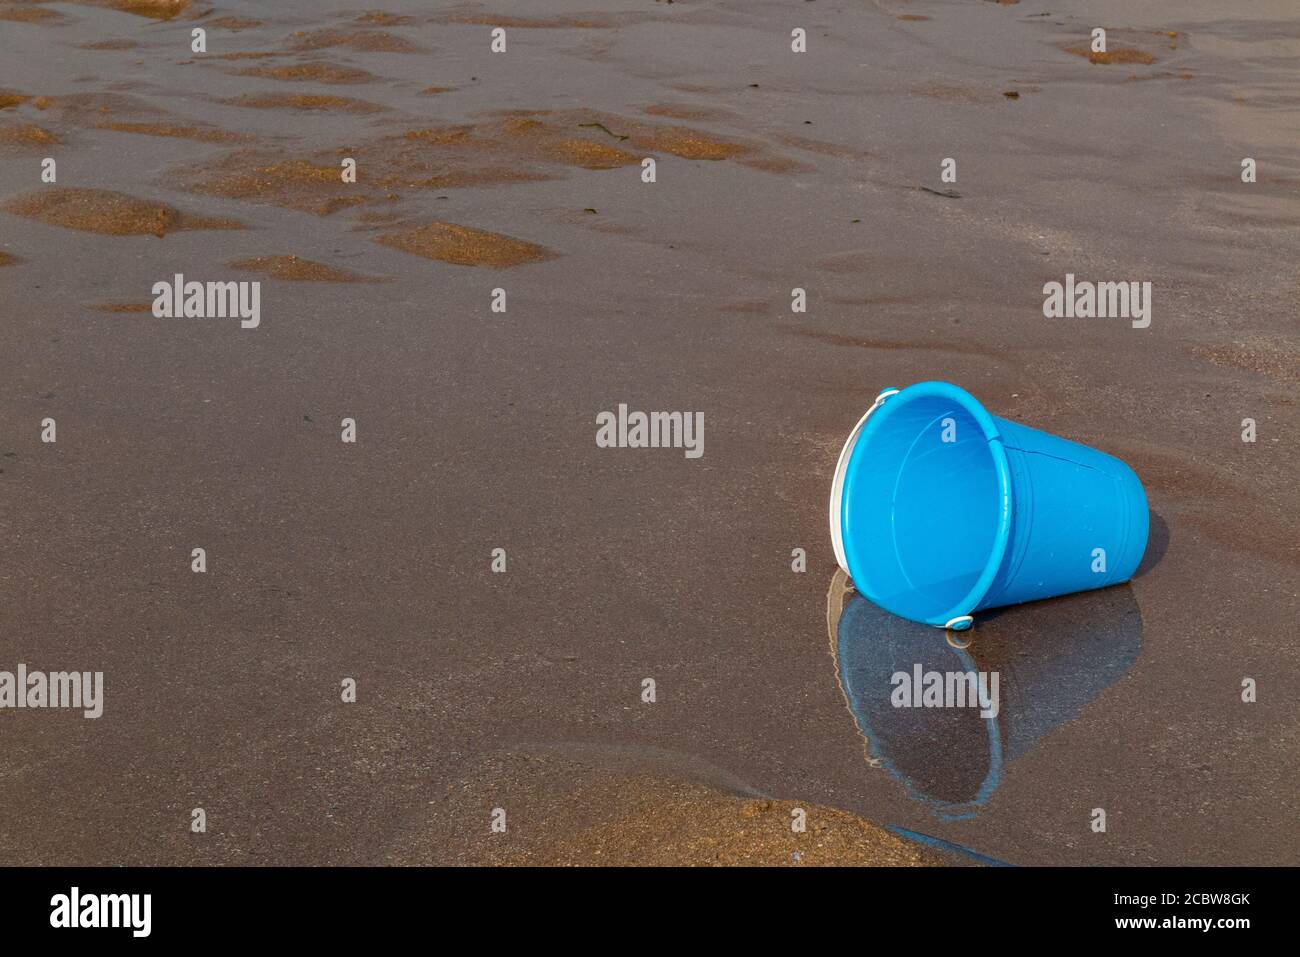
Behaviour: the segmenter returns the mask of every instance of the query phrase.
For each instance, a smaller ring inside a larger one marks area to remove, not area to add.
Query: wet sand
[[[880,866],[944,866],[947,858],[841,810],[735,792],[692,775],[699,770],[652,752],[631,753],[612,749],[533,747],[528,751],[485,753],[459,782],[391,837],[377,859],[384,864],[415,865],[440,863],[449,855],[485,864],[543,866],[843,866],[869,863]],[[483,811],[506,787],[514,795],[501,832],[482,825]]]
[[[434,14],[420,4],[104,2],[0,5],[60,15],[0,17],[0,336],[1,668],[103,670],[105,714],[1,710],[0,858],[12,864],[795,863],[964,863],[883,829],[897,826],[1015,864],[1297,864],[1297,545],[1296,430],[1300,35],[1291,3],[1083,3],[827,2],[474,2]],[[824,500],[841,441],[881,387],[953,380],[1000,415],[1119,454],[1143,476],[1153,512],[1153,539],[1139,577],[1106,597],[1002,611],[977,625],[970,649],[918,645],[918,657],[966,654],[1005,673],[1007,705],[996,728],[888,724],[857,695],[883,647],[912,647],[908,633],[843,599],[828,622],[834,570]],[[1154,283],[1153,324],[1043,318],[1041,287],[1065,276]],[[705,413],[706,454],[596,448],[594,416],[618,406]],[[174,272],[196,280],[262,280],[261,321],[155,319],[142,307]],[[1112,57],[1082,54],[1096,25],[1110,30]],[[1005,746],[995,779],[984,763],[992,733]],[[489,52],[491,23],[507,26],[508,53]],[[788,52],[792,27],[808,29],[809,53]],[[58,185],[40,183],[43,157],[58,159]],[[809,809],[809,832],[788,830],[794,806]],[[194,26],[208,26],[206,55],[189,50]],[[1258,159],[1259,182],[1240,182],[1243,156]],[[792,288],[808,290],[808,313],[791,314]],[[957,183],[939,181],[942,158],[958,159]],[[207,834],[189,832],[192,808],[207,810]],[[58,420],[58,444],[40,442],[44,417]],[[207,573],[189,571],[193,547],[207,549]],[[1258,682],[1258,703],[1240,702],[1242,678]],[[507,549],[508,572],[491,573],[492,549]],[[1107,834],[1088,828],[1095,807],[1107,809]],[[345,157],[357,159],[357,183],[338,179]],[[339,441],[344,417],[356,419],[357,443]],[[657,183],[641,182],[643,157],[656,158]],[[794,547],[808,550],[807,572],[790,571]],[[357,680],[357,703],[339,701],[344,678]],[[1257,420],[1258,442],[1240,441],[1244,417]],[[507,833],[491,833],[494,807],[507,810]]]
[[[229,263],[231,269],[258,272],[274,278],[291,281],[350,283],[376,281],[372,278],[344,269],[340,269],[292,255],[254,257]]]
[[[232,219],[220,219],[188,216],[168,204],[145,200],[112,191],[73,187],[52,186],[16,197],[5,205],[6,212],[64,228],[110,235],[151,235],[160,238],[168,233],[183,229],[241,229],[243,225]]]

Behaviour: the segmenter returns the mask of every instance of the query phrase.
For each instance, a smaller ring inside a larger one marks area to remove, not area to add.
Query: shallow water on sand
[[[1295,430],[1298,144],[1294,9],[1262,2],[1226,21],[1219,3],[968,3],[582,2],[364,5],[330,2],[189,4],[160,20],[98,2],[32,5],[58,17],[0,18],[0,379],[1,665],[104,670],[105,717],[0,710],[8,761],[0,777],[0,858],[12,863],[495,861],[485,809],[523,804],[562,860],[593,821],[565,817],[591,773],[661,781],[613,819],[678,828],[700,801],[747,835],[746,799],[806,802],[942,839],[1012,863],[1297,863],[1295,730],[1297,580]],[[846,650],[827,646],[825,497],[841,441],[880,388],[929,379],[960,383],[998,415],[1093,445],[1134,465],[1163,524],[1141,575],[1092,611],[1083,599],[1008,611],[976,627],[970,659],[995,661],[1004,674],[1003,763],[996,787],[951,761],[963,735],[920,730],[876,768],[842,692]],[[156,319],[139,307],[171,276],[263,281],[261,325]],[[1153,282],[1153,323],[1043,319],[1042,286],[1065,276]],[[705,412],[706,454],[596,448],[595,415],[618,406]],[[1101,64],[1067,51],[1100,23],[1143,56]],[[844,859],[869,860],[878,835],[846,825]],[[916,781],[951,805],[981,797],[972,814],[938,814]],[[196,842],[185,828],[193,806],[207,808],[210,832]],[[503,22],[509,52],[489,52],[491,24]],[[808,29],[809,53],[789,53],[792,27]],[[1240,183],[1241,157],[1258,158],[1259,182]],[[39,182],[43,157],[58,160],[57,187]],[[357,704],[338,703],[342,678],[358,680]],[[206,24],[207,54],[190,52],[190,30]],[[1258,681],[1259,703],[1240,703],[1242,678]],[[40,443],[44,417],[58,419],[58,444]],[[357,420],[357,444],[338,441],[343,417]],[[939,181],[942,158],[958,159],[957,183]],[[1107,808],[1108,833],[1088,829],[1093,808]],[[792,288],[808,290],[808,312],[790,312]],[[1242,418],[1258,421],[1258,442],[1240,441]],[[195,546],[207,548],[207,574],[189,568]],[[790,571],[794,547],[808,550],[807,573]],[[489,570],[496,547],[508,550],[507,574]],[[641,182],[642,158],[656,158],[657,182]],[[355,185],[337,175],[346,157],[358,161]]]

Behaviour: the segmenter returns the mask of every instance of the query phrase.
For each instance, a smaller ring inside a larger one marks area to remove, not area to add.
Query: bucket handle
[[[899,393],[900,389],[889,387],[880,392],[850,434],[842,449],[833,479],[830,499],[829,520],[833,549],[838,566],[848,575],[847,559],[844,551],[840,524],[844,475],[847,469],[849,457],[859,435],[865,426],[870,416],[891,396]]]

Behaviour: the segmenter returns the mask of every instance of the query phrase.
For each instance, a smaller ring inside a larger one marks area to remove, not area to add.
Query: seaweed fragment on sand
[[[955,190],[951,189],[939,190],[924,186],[914,187],[919,191],[944,198],[954,199],[961,198],[961,194]]]

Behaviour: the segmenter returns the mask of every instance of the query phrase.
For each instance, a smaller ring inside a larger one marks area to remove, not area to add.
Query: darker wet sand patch
[[[640,230],[636,228],[607,219],[596,208],[586,207],[580,210],[563,208],[546,210],[543,214],[550,221],[570,226],[574,226],[609,235],[636,236]]]
[[[853,149],[825,141],[800,136],[792,134],[779,134],[777,138],[779,142],[797,149],[813,153],[856,162],[871,158],[872,154],[864,150]]]
[[[801,328],[788,328],[791,334],[824,342],[838,346],[884,351],[946,352],[1005,360],[1005,352],[997,349],[950,340],[938,342],[914,341],[894,341]]]
[[[0,267],[5,267],[15,265],[20,263],[23,261],[17,257],[2,250],[0,250]]]
[[[393,210],[362,210],[355,215],[356,229],[372,229],[393,224],[404,219],[404,214]]]
[[[897,20],[908,22],[922,22],[931,20],[931,18],[925,15],[907,14],[901,14],[897,16]]]
[[[572,17],[513,17],[506,14],[484,13],[445,13],[434,22],[443,23],[467,23],[478,26],[496,26],[520,30],[596,30],[615,25],[608,18]]]
[[[52,24],[66,19],[62,13],[42,7],[30,6],[7,6],[0,6],[0,21],[42,24]]]
[[[587,139],[575,138],[561,138],[542,147],[543,154],[564,165],[569,165],[591,170],[612,169],[621,166],[634,165],[640,162],[640,158],[610,145],[593,142]]]
[[[504,133],[517,136],[542,128],[552,132],[559,132],[567,129],[596,131],[617,142],[621,148],[631,148],[650,153],[667,153],[681,158],[708,161],[718,161],[753,156],[761,151],[756,144],[721,137],[693,127],[656,124],[633,118],[587,110],[566,111],[519,111],[509,118]]]
[[[749,298],[750,299],[735,299],[719,304],[717,309],[722,312],[751,315],[762,315],[772,309],[772,303],[766,300]]]
[[[109,302],[93,304],[90,308],[97,312],[116,314],[145,314],[153,317],[153,304],[149,302]]]
[[[231,269],[257,272],[275,279],[290,281],[347,283],[364,283],[380,281],[375,278],[291,255],[253,257],[228,263]]]
[[[555,177],[529,167],[540,163],[596,170],[606,170],[639,163],[642,157],[619,148],[620,138],[600,135],[581,124],[538,120],[537,115],[512,115],[477,123],[420,128],[402,134],[406,140],[433,147],[435,152],[403,150],[394,143],[387,152],[394,172],[380,182],[443,188],[455,185],[481,185],[491,182],[533,181]]]
[[[990,90],[968,87],[944,83],[932,82],[913,88],[909,92],[913,95],[951,103],[963,103],[975,105],[997,102],[997,94]]]
[[[562,179],[565,169],[604,171],[637,166],[652,149],[708,160],[731,158],[768,172],[789,173],[804,167],[753,144],[724,141],[703,132],[679,126],[665,126],[587,111],[554,112],[512,112],[467,123],[426,126],[285,161],[278,153],[240,152],[173,171],[172,178],[192,192],[265,202],[324,215],[346,207],[396,200],[405,190],[440,190]],[[357,184],[341,183],[339,160],[364,153],[365,159]]]
[[[243,229],[243,224],[233,220],[207,218],[186,214],[167,204],[100,189],[50,186],[10,200],[3,208],[10,213],[64,228],[116,236],[149,235],[160,237],[174,231],[209,229]]]
[[[160,116],[166,112],[137,97],[114,93],[95,93],[70,94],[54,96],[38,96],[32,102],[32,106],[42,111],[50,111],[70,122],[96,125],[104,116],[128,114]]]
[[[170,20],[186,12],[191,6],[190,0],[79,0],[94,6],[106,6],[117,11],[161,21]]]
[[[632,135],[632,143],[650,150],[665,152],[678,157],[695,160],[716,161],[731,159],[753,151],[753,147],[715,137],[710,134],[687,127],[669,127],[640,131]]]
[[[1153,55],[1135,47],[1112,47],[1103,53],[1093,51],[1088,44],[1076,44],[1062,47],[1065,52],[1087,58],[1090,63],[1103,65],[1116,64],[1137,64],[1148,65],[1157,62],[1157,58]]]
[[[209,54],[206,59],[225,60],[246,60],[272,58],[282,56],[282,53],[271,51],[237,51],[233,52],[220,54]]]
[[[651,19],[650,15],[631,11],[618,14],[559,15],[550,17],[533,17],[485,13],[457,12],[452,11],[437,16],[434,22],[450,24],[477,25],[507,28],[548,30],[553,29],[610,29]]]
[[[1285,383],[1300,382],[1300,344],[1281,338],[1257,337],[1244,338],[1231,343],[1210,345],[1192,345],[1185,349],[1192,356],[1218,364],[1248,371]]]
[[[356,17],[354,22],[370,25],[387,26],[400,26],[414,23],[414,17],[396,14],[384,11],[368,11]]]
[[[1253,554],[1278,564],[1300,568],[1300,545],[1288,531],[1294,523],[1292,513],[1259,505],[1237,509],[1236,514],[1226,514],[1220,504],[1200,507],[1186,513],[1185,519],[1214,541],[1230,551]]]
[[[240,76],[254,76],[289,82],[316,82],[330,84],[350,84],[371,82],[377,79],[374,75],[362,69],[342,66],[321,61],[308,62],[276,66],[262,66],[248,67],[237,72]]]
[[[717,161],[755,155],[761,151],[757,144],[719,137],[706,131],[686,126],[657,124],[634,118],[588,110],[546,111],[513,110],[497,112],[494,119],[473,124],[438,128],[458,137],[461,143],[517,143],[524,152],[528,152],[528,144],[540,142],[543,137],[572,137],[578,134],[617,147],[625,152],[630,148],[642,151],[635,154],[638,161],[648,153],[661,152],[688,159]]]
[[[322,165],[302,159],[274,160],[273,155],[243,151],[229,154],[215,163],[181,169],[170,178],[178,179],[192,192],[226,198],[272,204],[324,216],[342,209],[366,204],[375,198],[366,190],[365,183],[350,184],[342,182],[340,165]]]
[[[800,801],[745,798],[696,784],[647,778],[622,781],[618,786],[619,797],[607,819],[567,834],[564,829],[548,829],[548,835],[531,847],[508,855],[509,863],[537,866],[941,866],[945,863],[934,855],[848,812]],[[806,831],[798,834],[790,827],[798,808],[806,817]]]
[[[787,157],[777,156],[756,156],[743,158],[737,160],[741,165],[765,172],[780,175],[811,172],[816,167]]]
[[[359,114],[371,114],[384,111],[385,107],[370,102],[347,97],[317,94],[262,93],[245,95],[219,101],[227,104],[254,109],[288,109],[304,111],[335,111]]]
[[[450,87],[431,86],[423,88],[420,92],[423,95],[437,95],[449,92],[453,92],[455,88]]]
[[[1136,471],[1153,502],[1163,502],[1166,515],[1170,506],[1178,509],[1178,521],[1169,523],[1176,531],[1179,525],[1191,525],[1228,550],[1254,554],[1283,565],[1300,566],[1300,542],[1295,538],[1291,490],[1263,490],[1249,468],[1229,467],[1209,461],[1203,453],[1191,453],[1152,443],[1106,439],[1084,435],[1079,440],[1118,456]],[[1224,508],[1224,502],[1234,503],[1231,508]]]
[[[261,26],[262,21],[230,15],[216,18],[206,21],[206,25],[236,32]]]
[[[711,96],[717,96],[732,92],[728,89],[700,84],[684,83],[679,83],[677,84],[671,84],[670,88],[676,91],[684,93]]]
[[[549,125],[528,117],[508,117],[479,123],[426,127],[380,139],[370,150],[375,184],[387,188],[441,189],[551,180],[559,177],[550,167],[563,166],[595,170],[605,170],[639,163],[640,157],[618,148],[615,144],[567,125]]]
[[[607,114],[579,112],[555,114],[551,124],[560,127],[571,122],[574,126],[596,129],[617,140],[622,145],[634,148],[639,151],[667,153],[681,158],[709,161],[719,161],[756,154],[759,150],[755,145],[719,137],[699,129],[677,125],[665,126]]]
[[[459,265],[507,268],[554,259],[557,254],[541,246],[505,235],[444,222],[435,222],[426,225],[381,235],[375,241],[399,250],[427,258]]]
[[[161,123],[103,122],[98,124],[95,128],[113,131],[160,137],[176,138],[211,143],[227,143],[246,142],[253,137],[213,127],[193,126],[183,126]]]
[[[487,754],[470,761],[437,804],[396,825],[374,863],[413,865],[446,864],[565,866],[943,866],[946,860],[852,813],[811,802],[779,799],[757,794],[726,773],[687,756],[636,748],[578,747]],[[509,834],[493,834],[478,822],[505,794],[509,795]],[[793,830],[796,809],[802,809],[806,830]]]
[[[127,38],[115,38],[83,43],[78,45],[79,49],[94,51],[119,51],[135,49],[140,45],[134,40]]]
[[[456,168],[443,168],[424,174],[409,170],[379,177],[375,182],[385,188],[402,189],[441,190],[482,186],[487,187],[505,184],[548,181],[559,177],[534,171],[520,170],[507,165],[493,165],[471,166],[462,165]]]
[[[1188,80],[1194,79],[1194,74],[1186,71],[1175,73],[1171,71],[1162,71],[1145,75],[1131,74],[1125,78],[1125,82],[1137,82],[1155,80],[1165,80],[1169,79]]]
[[[62,141],[60,137],[42,127],[32,124],[21,123],[9,125],[0,126],[0,146],[15,148],[33,148],[60,144]]]
[[[416,140],[437,145],[455,144],[460,145],[468,144],[475,141],[475,126],[468,124],[420,128],[406,131],[402,136],[408,140]],[[486,142],[479,137],[478,142]]]
[[[646,114],[674,119],[698,122],[723,121],[730,119],[735,115],[728,110],[717,108],[695,106],[687,104],[660,103],[647,106],[643,110]]]
[[[347,29],[343,28],[328,28],[320,30],[295,32],[290,39],[290,46],[296,51],[310,51],[338,47],[360,52],[414,53],[423,52],[419,46],[400,36],[383,31]]]

